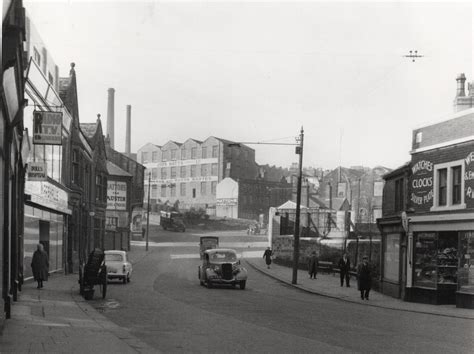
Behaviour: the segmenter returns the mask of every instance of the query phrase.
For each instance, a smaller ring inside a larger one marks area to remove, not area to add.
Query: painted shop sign
[[[30,181],[46,181],[47,179],[47,166],[45,162],[30,162],[28,163],[27,172],[27,180]]]
[[[178,183],[199,182],[203,182],[216,181],[218,180],[218,176],[199,176],[195,177],[174,178],[164,179],[153,179],[152,177],[151,181],[155,184],[167,184]]]
[[[237,198],[218,198],[216,201],[216,205],[219,206],[235,206],[239,203],[238,202]]]
[[[425,160],[419,160],[412,168],[411,186],[412,190],[411,196],[410,198],[413,203],[417,205],[423,205],[432,201],[433,197],[433,163],[429,161]]]
[[[196,159],[176,160],[166,161],[147,163],[145,165],[147,168],[162,167],[187,166],[192,165],[198,165],[207,164],[218,163],[218,158],[206,158],[202,159]]]
[[[127,202],[127,182],[112,181],[108,181],[107,196],[107,210],[126,210]]]
[[[41,205],[60,212],[68,214],[72,214],[71,210],[68,207],[68,193],[62,189],[54,185],[49,182],[39,181],[31,181],[29,180],[25,182],[25,193],[30,194],[31,198],[31,202]]]
[[[34,144],[48,145],[62,145],[62,112],[56,112],[34,111],[33,115],[34,124],[33,141]]]
[[[465,186],[465,191],[466,197],[473,199],[474,199],[474,152],[470,152],[466,158],[464,159],[465,163],[465,170],[464,174]]]

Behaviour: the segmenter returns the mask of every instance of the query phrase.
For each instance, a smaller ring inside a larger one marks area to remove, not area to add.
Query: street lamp
[[[302,173],[303,151],[304,131],[302,126],[301,128],[300,135],[296,138],[297,144],[291,143],[278,143],[256,142],[247,142],[231,143],[227,146],[239,146],[242,144],[251,144],[274,145],[288,145],[295,146],[295,153],[299,155],[298,177],[297,184],[297,190],[296,213],[295,221],[294,238],[293,263],[292,281],[292,285],[297,283],[297,276],[299,257],[299,241],[300,211],[301,198],[302,180]]]

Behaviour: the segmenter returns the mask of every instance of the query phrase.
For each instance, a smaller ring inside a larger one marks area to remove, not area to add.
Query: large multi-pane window
[[[460,204],[461,202],[461,193],[462,175],[462,171],[461,166],[456,166],[451,168],[452,176],[452,204]]]
[[[142,152],[142,163],[146,163],[150,162],[148,160],[148,152],[144,152],[146,151]]]
[[[166,185],[161,185],[161,195],[162,197],[166,197]]]
[[[174,184],[172,184],[170,188],[170,195],[171,197],[175,197],[176,195],[176,185]]]
[[[177,149],[171,149],[171,160],[176,160],[177,158]]]
[[[185,178],[186,176],[186,166],[181,166],[180,169],[180,176],[181,178]]]
[[[161,179],[166,179],[167,177],[167,169],[168,168],[164,167],[162,168],[161,169]]]
[[[196,147],[192,147],[191,150],[191,159],[196,159],[197,157],[197,149]]]
[[[204,146],[202,148],[202,156],[203,160],[205,158],[207,158],[207,148],[208,147]]]
[[[201,167],[201,176],[207,176],[207,164],[202,164]]]
[[[437,171],[438,173],[438,182],[439,180],[438,189],[438,205],[443,206],[447,205],[447,169],[445,168]]]
[[[151,176],[153,180],[159,179],[158,178],[158,168],[152,168],[152,176]]]
[[[158,151],[153,151],[152,154],[152,162],[158,162]]]
[[[214,158],[218,157],[218,145],[214,145],[213,147],[212,145],[212,157]]]
[[[191,177],[195,177],[196,175],[196,165],[191,165],[191,168],[190,173]]]
[[[171,167],[171,176],[169,177],[173,178],[176,178],[176,167],[172,166],[174,167]]]

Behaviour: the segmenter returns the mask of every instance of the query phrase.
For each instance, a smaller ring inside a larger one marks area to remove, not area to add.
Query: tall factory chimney
[[[107,120],[107,136],[109,137],[110,141],[110,146],[113,150],[115,148],[114,143],[114,99],[115,89],[113,88],[109,88],[108,91],[108,99]]]
[[[127,105],[126,108],[126,128],[125,147],[125,154],[130,157],[131,151],[131,105]]]

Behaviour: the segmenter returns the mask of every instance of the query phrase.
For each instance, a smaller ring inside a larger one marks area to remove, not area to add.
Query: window
[[[216,195],[216,189],[217,183],[216,181],[212,181],[211,184],[211,193],[212,195]]]
[[[167,161],[168,159],[169,151],[162,151],[162,161]]]
[[[196,147],[192,147],[194,148],[191,148],[191,159],[196,159],[197,152],[197,148]]]
[[[41,66],[41,56],[39,52],[36,47],[33,48],[34,54],[33,52],[33,57],[35,61],[38,65],[40,68]]]
[[[395,211],[402,211],[405,209],[404,206],[404,180],[405,179],[402,178],[395,180],[395,206],[394,204]]]
[[[215,163],[214,162],[211,166],[211,175],[213,176],[217,176],[218,174],[217,168],[217,164]]]
[[[462,173],[461,166],[456,166],[451,168],[452,174],[452,187],[453,185],[452,192],[452,204],[460,204],[461,202],[461,187]]]
[[[181,178],[185,178],[186,176],[186,166],[181,166],[180,169],[180,176]]]
[[[462,209],[466,207],[463,190],[464,190],[464,181],[463,177],[464,173],[465,165],[463,160],[458,160],[452,162],[440,164],[434,166],[434,174],[433,191],[434,191],[432,211],[450,209]]]
[[[152,180],[156,180],[158,177],[158,168],[152,168]]]
[[[166,197],[166,185],[162,184],[164,185],[161,185],[161,195],[162,197]]]
[[[186,196],[186,185],[185,183],[181,183],[180,186],[180,195],[182,196]]]
[[[192,190],[192,197],[195,198],[196,198],[196,190],[194,187]]]
[[[184,160],[188,157],[185,156],[187,155],[186,153],[186,149],[182,149],[181,152],[181,159]]]
[[[171,178],[176,178],[176,167],[171,167]]]
[[[176,185],[174,184],[172,184],[170,188],[171,188],[170,192],[170,196],[173,197],[177,196],[176,195]]]
[[[204,182],[201,182],[201,195],[206,195],[206,184],[208,183]]]
[[[421,143],[422,141],[422,132],[417,132],[415,138],[415,142],[417,143]]]
[[[118,225],[118,217],[106,217],[106,222],[107,226],[117,227]]]
[[[191,172],[190,170],[191,177],[195,177],[196,175],[196,165],[191,165]]]
[[[73,150],[72,163],[72,169],[73,167],[72,175],[73,183],[78,184],[79,184],[79,165],[78,152],[77,150]]]
[[[212,147],[212,157],[214,158],[218,157],[218,147],[219,146],[215,145],[213,146]]]
[[[48,80],[51,85],[54,85],[54,78],[52,74],[48,71]]]
[[[153,186],[152,184],[151,194],[151,198],[153,199],[157,199],[158,197],[158,185],[154,184]]]
[[[161,179],[166,179],[167,177],[167,169],[168,168],[164,167],[162,168],[161,169]]]
[[[207,164],[202,164],[201,167],[201,176],[207,176]]]
[[[177,149],[171,149],[171,160],[176,160],[177,156]]]
[[[203,159],[207,158],[207,148],[208,147],[204,146],[202,148],[202,157]]]
[[[142,163],[148,163],[148,152],[142,152]]]
[[[152,154],[152,162],[158,162],[158,151],[153,151]]]

